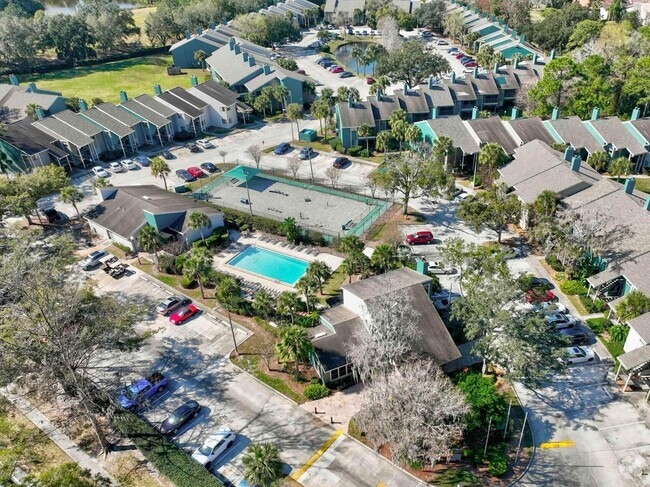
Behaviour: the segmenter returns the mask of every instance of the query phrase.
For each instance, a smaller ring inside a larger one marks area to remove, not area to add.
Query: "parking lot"
[[[230,330],[217,314],[213,319],[208,312],[198,315],[180,326],[172,326],[167,319],[153,312],[152,307],[170,294],[159,283],[148,280],[138,269],[116,281],[100,269],[83,274],[96,282],[100,292],[117,292],[125,302],[147,306],[148,310],[139,326],[140,331],[157,331],[139,352],[106,357],[102,365],[108,374],[126,383],[158,370],[170,378],[170,384],[141,414],[155,426],[180,405],[191,399],[198,401],[202,407],[199,416],[181,429],[175,441],[190,454],[213,432],[221,425],[228,425],[237,435],[237,440],[228,452],[218,459],[212,471],[224,482],[236,485],[242,475],[241,454],[250,442],[271,441],[278,447],[287,472],[292,472],[305,487],[322,487],[346,485],[374,487],[381,482],[390,487],[415,486],[421,484],[386,460],[348,437],[337,433],[334,429],[279,394],[263,385],[231,364],[228,358],[232,345]],[[334,434],[339,437],[322,456],[313,457]],[[236,330],[237,339],[240,343],[248,334],[243,330]]]

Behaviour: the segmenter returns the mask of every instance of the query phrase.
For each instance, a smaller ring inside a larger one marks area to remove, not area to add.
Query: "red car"
[[[197,178],[205,177],[206,175],[200,168],[196,167],[189,167],[187,170],[188,173],[194,177]]]
[[[540,291],[536,291],[532,289],[526,292],[525,298],[527,302],[532,304],[536,304],[544,302],[553,302],[557,301],[557,297],[550,291],[546,290]]]
[[[406,240],[409,245],[422,244],[431,244],[434,239],[433,234],[429,231],[420,231],[413,234],[407,235]]]
[[[338,66],[330,70],[331,73],[335,73],[334,74],[343,72],[345,70],[342,67]]]
[[[306,72],[304,70],[300,69],[296,71],[297,74],[306,75]]]
[[[172,324],[177,325],[182,323],[194,315],[198,312],[198,308],[192,304],[188,305],[179,309],[170,316],[169,320]]]
[[[455,56],[456,59],[460,59],[466,56],[464,53],[461,52],[456,55]]]
[[[469,62],[464,65],[467,68],[471,68],[478,67],[478,65],[477,63],[472,61],[473,62]]]
[[[371,85],[375,83],[375,79],[372,77],[366,77],[366,83],[367,85]]]

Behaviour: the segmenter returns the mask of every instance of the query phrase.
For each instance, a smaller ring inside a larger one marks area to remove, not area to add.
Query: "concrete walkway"
[[[309,412],[325,423],[333,426],[347,433],[350,419],[360,410],[363,399],[363,384],[356,384],[356,385],[334,393],[325,398],[304,403],[300,407]]]
[[[9,401],[26,417],[55,443],[75,462],[85,469],[90,470],[93,474],[99,474],[110,479],[115,485],[119,485],[95,458],[92,457],[79,448],[62,430],[51,423],[48,418],[37,409],[25,398],[11,393],[4,387],[0,392]]]

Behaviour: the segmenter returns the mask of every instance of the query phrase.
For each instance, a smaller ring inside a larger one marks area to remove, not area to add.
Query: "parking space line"
[[[343,430],[337,430],[321,447],[302,467],[291,474],[290,476],[293,480],[298,481],[301,476],[306,473],[309,468],[324,454],[339,437],[343,434]]]
[[[596,387],[603,386],[608,384],[608,382],[602,382],[600,383],[589,384],[578,386],[574,386],[573,389],[581,389],[591,387]]]
[[[617,425],[610,426],[599,428],[597,429],[600,431],[608,429],[616,428],[621,427],[634,425],[639,424],[645,424],[645,421],[637,421],[639,422],[634,422],[621,424]]]

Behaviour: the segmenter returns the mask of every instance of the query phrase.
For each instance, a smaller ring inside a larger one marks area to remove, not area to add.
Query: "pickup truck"
[[[135,409],[164,388],[168,384],[168,380],[162,373],[155,372],[145,378],[139,379],[124,389],[118,397],[118,401],[121,406],[127,409]]]

